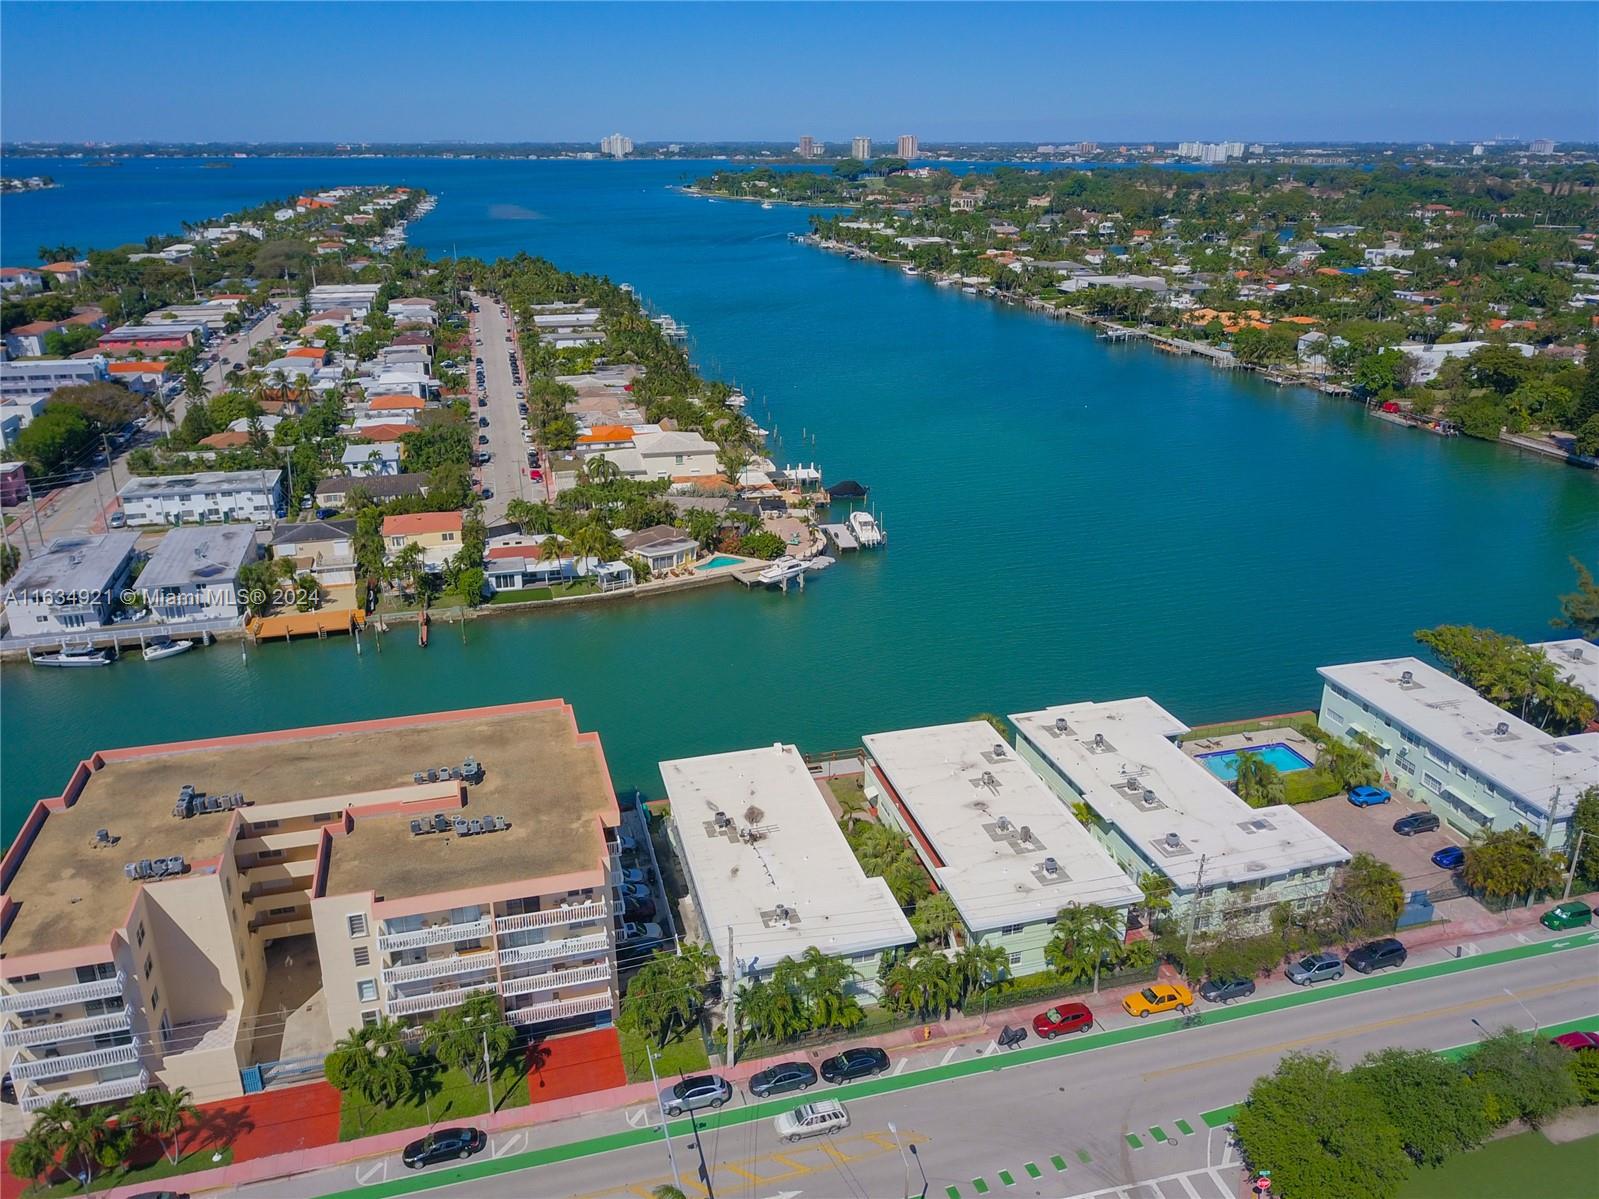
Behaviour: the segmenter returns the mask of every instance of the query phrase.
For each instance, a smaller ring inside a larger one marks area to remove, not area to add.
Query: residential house
[[[110,362],[105,369],[109,381],[118,383],[142,395],[156,395],[170,384],[177,384],[178,373],[169,362],[162,360],[142,359]]]
[[[430,325],[434,324],[437,318],[435,301],[423,298],[408,298],[389,301],[386,314],[398,324],[407,323],[422,323]]]
[[[189,322],[167,324],[135,324],[124,325],[103,334],[98,341],[100,352],[107,354],[129,354],[136,351],[146,355],[174,353],[187,348],[198,347],[205,339],[208,330],[205,325]]]
[[[26,475],[26,465],[20,461],[0,462],[0,508],[11,507],[21,504],[29,497],[30,491]]]
[[[376,503],[407,496],[425,496],[428,488],[428,476],[419,472],[395,475],[362,477],[348,476],[336,476],[325,478],[316,485],[315,498],[317,507],[343,509],[353,492],[359,492]]]
[[[0,291],[26,294],[40,291],[43,287],[43,276],[39,270],[32,268],[0,267]]]
[[[3,592],[10,634],[14,636],[41,634],[64,635],[78,634],[107,625],[130,575],[138,534],[128,529],[97,535],[61,537],[48,543],[44,550],[28,557],[5,584]]]
[[[163,536],[137,579],[137,588],[156,621],[167,623],[198,620],[239,619],[246,607],[238,578],[243,567],[259,557],[254,531],[250,526],[195,526],[174,529]]]
[[[282,470],[253,470],[229,472],[199,472],[191,475],[133,477],[119,491],[120,504],[129,525],[179,524],[239,521],[266,523],[282,512]]]
[[[357,580],[357,565],[354,548],[356,522],[352,520],[317,520],[276,524],[273,529],[269,545],[273,558],[292,560],[296,574],[310,573],[323,588],[353,586]]]
[[[50,280],[54,288],[68,288],[76,286],[88,273],[89,265],[87,261],[64,261],[46,265],[40,268],[41,274]]]
[[[622,544],[627,553],[642,558],[654,575],[693,563],[699,554],[699,544],[680,529],[670,525],[656,525],[621,537]]]
[[[396,443],[384,444],[361,444],[349,445],[344,451],[340,461],[347,473],[353,476],[399,475],[403,447]]]
[[[68,327],[63,321],[32,321],[15,326],[4,334],[4,344],[9,355],[20,358],[37,357],[45,354],[45,339],[49,334],[62,332]]]
[[[463,525],[462,512],[427,512],[386,516],[383,521],[382,530],[386,559],[391,561],[410,545],[421,547],[425,569],[433,573],[441,572],[446,564],[461,548]]]

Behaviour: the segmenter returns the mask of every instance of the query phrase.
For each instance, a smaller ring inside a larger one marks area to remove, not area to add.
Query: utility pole
[[[1566,880],[1562,896],[1562,902],[1568,900],[1572,889],[1575,873],[1579,862],[1584,840],[1588,830],[1579,828],[1577,839],[1569,861]]]
[[[727,929],[727,956],[726,987],[725,1024],[728,1035],[728,1045],[727,1066],[736,1064],[736,1022],[734,1017],[737,980],[736,960],[734,956],[733,929],[730,923]]]
[[[667,1125],[667,1116],[660,1097],[659,1078],[656,1072],[653,1051],[647,1036],[645,1042],[646,1055],[652,1079],[652,1085],[655,1089],[658,1107],[661,1115],[663,1137],[665,1141],[675,1186],[681,1191],[681,1179],[675,1157],[675,1152]]]
[[[1200,915],[1199,908],[1203,893],[1202,888],[1203,876],[1207,855],[1202,854],[1199,863],[1196,879],[1194,896],[1191,902],[1191,908],[1189,924],[1185,945],[1185,949],[1191,949],[1198,920]]]
[[[496,1109],[493,1088],[492,1063],[487,1034],[487,1025],[485,1024],[483,1031],[483,1045],[488,1105],[488,1114],[492,1115]]]

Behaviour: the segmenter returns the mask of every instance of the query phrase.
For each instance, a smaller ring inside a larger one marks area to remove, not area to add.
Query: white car
[[[836,1134],[850,1126],[850,1117],[842,1103],[830,1100],[819,1100],[780,1114],[774,1120],[774,1129],[780,1138],[791,1143],[812,1137]]]

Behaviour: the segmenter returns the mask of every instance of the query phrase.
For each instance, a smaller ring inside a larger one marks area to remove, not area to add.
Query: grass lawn
[[[220,1168],[232,1162],[233,1152],[231,1148],[220,1149],[222,1161],[213,1161],[214,1147],[207,1147],[187,1154],[174,1164],[163,1154],[153,1164],[135,1169],[110,1171],[96,1175],[92,1184],[93,1191],[104,1191],[114,1187],[146,1184],[167,1178],[212,1168]],[[30,1186],[23,1190],[24,1199],[53,1199],[84,1194],[83,1188],[77,1182],[62,1182],[49,1186],[37,1188]]]
[[[465,1073],[450,1068],[432,1076],[418,1075],[423,1084],[418,1093],[395,1105],[368,1105],[353,1093],[346,1096],[341,1104],[339,1137],[341,1141],[437,1123],[448,1123],[484,1114],[489,1108],[485,1083],[472,1081]],[[525,1056],[517,1053],[501,1066],[496,1075],[494,1087],[496,1110],[527,1105],[529,1101]]]
[[[493,605],[532,601],[547,600],[553,597],[553,590],[549,587],[538,587],[497,591],[488,602]]]
[[[1400,1191],[1400,1199],[1432,1199],[1442,1195],[1454,1199],[1495,1199],[1524,1194],[1559,1196],[1563,1199],[1594,1199],[1599,1196],[1599,1138],[1591,1137],[1559,1145],[1550,1144],[1540,1132],[1529,1132],[1487,1144],[1478,1150],[1452,1158],[1439,1168],[1419,1170]]]
[[[708,1067],[709,1061],[703,1039],[696,1029],[683,1034],[655,1052],[655,1073],[664,1082],[683,1074],[699,1071]],[[637,1034],[618,1029],[622,1058],[629,1082],[649,1081],[651,1077],[650,1066],[645,1049],[645,1040]]]
[[[864,775],[831,776],[827,781],[827,786],[846,814],[853,808],[863,815],[868,811],[863,788]]]

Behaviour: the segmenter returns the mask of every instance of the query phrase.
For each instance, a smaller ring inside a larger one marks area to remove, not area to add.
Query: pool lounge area
[[[699,571],[705,572],[725,569],[746,564],[753,561],[739,556],[723,554],[718,554],[695,568]]]
[[[1208,771],[1224,782],[1231,783],[1236,781],[1240,754],[1255,753],[1282,774],[1311,768],[1313,761],[1285,742],[1271,741],[1197,754],[1196,759],[1204,764]]]

